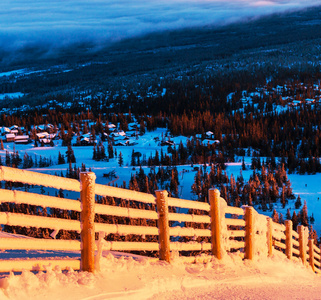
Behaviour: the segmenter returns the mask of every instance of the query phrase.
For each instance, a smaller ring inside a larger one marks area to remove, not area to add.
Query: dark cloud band
[[[232,22],[245,17],[250,17],[318,4],[319,0],[310,0],[308,4],[303,0],[234,0],[226,1],[204,0],[88,0],[53,0],[49,1],[39,0],[19,0],[15,1],[9,0],[2,0],[0,4],[0,50],[10,51],[28,46],[37,44],[48,45],[52,48],[57,48],[70,44],[85,41],[91,41],[98,45],[103,43],[116,41],[126,38],[155,31],[213,24],[218,24]]]

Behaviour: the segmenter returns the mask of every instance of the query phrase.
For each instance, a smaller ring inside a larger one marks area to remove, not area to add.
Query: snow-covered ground
[[[263,258],[252,261],[243,261],[237,253],[225,256],[221,262],[211,257],[206,263],[200,262],[195,264],[183,263],[182,259],[177,258],[170,264],[140,256],[130,255],[126,256],[116,252],[110,253],[106,252],[101,260],[101,271],[94,274],[83,272],[76,272],[72,270],[63,272],[57,268],[47,267],[47,272],[34,273],[25,271],[20,275],[11,274],[0,279],[0,299],[7,300],[42,299],[73,299],[92,300],[115,299],[233,299],[320,299],[321,278],[299,262],[288,261],[285,257],[276,255],[271,258]]]
[[[0,100],[2,100],[6,98],[11,98],[9,99],[18,98],[24,96],[24,94],[20,92],[15,92],[17,93],[8,93],[0,94]]]

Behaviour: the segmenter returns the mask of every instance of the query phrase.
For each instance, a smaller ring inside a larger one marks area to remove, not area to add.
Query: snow
[[[287,260],[284,255],[277,253],[271,258],[261,258],[251,261],[243,261],[238,253],[226,255],[221,261],[210,257],[203,257],[203,263],[199,257],[195,264],[185,263],[183,258],[174,258],[172,264],[136,255],[126,255],[122,253],[103,251],[103,255],[100,260],[101,266],[101,271],[93,274],[86,272],[76,272],[71,269],[66,272],[62,272],[59,267],[46,266],[46,272],[35,273],[24,271],[20,274],[12,274],[0,277],[0,299],[6,300],[43,299],[77,299],[88,300],[111,299],[299,299],[319,299],[319,293],[321,286],[321,278],[299,262]]]
[[[24,94],[20,92],[15,92],[17,93],[6,93],[0,94],[0,100],[2,100],[6,98],[18,98],[24,96]]]

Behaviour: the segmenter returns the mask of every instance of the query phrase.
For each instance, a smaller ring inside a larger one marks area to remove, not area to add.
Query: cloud
[[[67,46],[71,44],[85,42],[93,42],[96,46],[117,41],[122,39],[156,31],[214,24],[223,24],[239,20],[243,18],[256,16],[319,4],[319,0],[310,0],[308,4],[303,0],[232,0],[228,1],[216,0],[79,0],[28,0],[1,0],[0,7],[0,52],[5,53],[29,47],[40,47],[52,50]]]

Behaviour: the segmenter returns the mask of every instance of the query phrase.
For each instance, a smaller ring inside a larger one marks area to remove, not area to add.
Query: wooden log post
[[[299,254],[303,264],[306,265],[306,248],[304,234],[304,226],[302,225],[300,225],[296,228],[298,228],[299,238],[299,250],[300,254]]]
[[[285,253],[288,259],[292,260],[293,244],[293,240],[292,225],[292,221],[290,220],[286,220],[285,223],[285,232],[286,238],[285,242],[286,246]]]
[[[252,260],[254,255],[254,241],[255,237],[254,222],[254,208],[250,206],[246,206],[248,207],[245,207],[245,253],[244,258],[247,259]]]
[[[82,207],[80,216],[81,224],[81,271],[95,272],[95,232],[94,221],[95,213],[94,209],[95,203],[95,181],[96,177],[93,172],[80,172],[81,190],[80,195],[81,203],[81,207]]]
[[[165,261],[170,262],[170,236],[169,229],[168,206],[168,195],[167,191],[163,190],[157,190],[159,191],[155,191],[156,195],[156,202],[158,214],[158,218],[159,240],[159,259]]]
[[[272,234],[273,227],[272,229],[273,223],[272,219],[273,218],[267,217],[267,239],[268,253],[268,257],[271,257],[273,254],[273,232]]]
[[[218,260],[222,259],[223,255],[221,239],[222,239],[221,225],[220,204],[220,193],[217,189],[211,188],[209,191],[210,214],[211,222],[211,237],[212,249],[212,253]]]
[[[309,239],[308,245],[309,249],[309,263],[313,271],[315,272],[314,257],[314,239]]]

